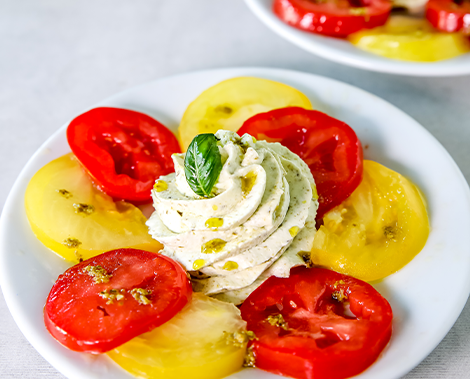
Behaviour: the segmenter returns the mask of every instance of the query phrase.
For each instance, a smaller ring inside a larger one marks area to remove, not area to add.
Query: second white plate
[[[455,58],[436,62],[426,63],[410,62],[386,58],[363,51],[357,48],[346,40],[324,36],[303,31],[286,24],[275,15],[272,10],[272,6],[273,0],[245,0],[248,6],[259,19],[275,32],[290,42],[300,47],[309,52],[330,60],[355,67],[373,71],[414,76],[453,76],[470,74],[470,53],[465,54]]]
[[[364,146],[365,158],[374,160],[411,178],[423,191],[427,199],[432,230],[425,247],[410,264],[375,286],[389,301],[394,311],[393,335],[390,343],[376,363],[358,377],[362,379],[396,379],[407,373],[430,353],[447,333],[461,312],[470,291],[470,196],[467,183],[448,153],[424,128],[397,108],[371,94],[346,84],[322,77],[292,71],[255,68],[238,68],[199,72],[161,79],[126,91],[97,104],[126,108],[147,113],[175,131],[187,105],[205,89],[225,79],[238,76],[255,76],[280,81],[297,88],[308,96],[315,108],[346,122],[356,131]],[[70,351],[58,344],[47,332],[43,323],[42,310],[49,291],[56,279],[69,265],[42,245],[32,233],[24,210],[24,191],[31,177],[45,164],[69,151],[65,134],[66,124],[46,142],[29,161],[17,180],[5,205],[0,223],[0,277],[2,289],[9,308],[20,329],[33,346],[54,366],[68,378],[127,379],[133,378],[105,356],[91,356]],[[248,369],[233,375],[230,379],[265,379],[278,377],[258,370]]]

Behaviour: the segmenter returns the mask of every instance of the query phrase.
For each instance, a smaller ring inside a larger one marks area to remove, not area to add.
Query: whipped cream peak
[[[238,304],[270,275],[288,276],[291,267],[304,264],[298,253],[311,250],[315,231],[315,218],[318,202],[314,195],[315,183],[308,167],[299,157],[278,143],[259,141],[247,134],[241,137],[230,131],[219,130],[215,135],[222,158],[223,166],[213,190],[213,197],[203,198],[195,194],[186,182],[184,167],[184,154],[173,154],[175,173],[157,179],[167,184],[164,190],[151,190],[155,211],[147,222],[150,234],[164,245],[163,253],[178,261],[194,276],[193,285],[194,289]]]

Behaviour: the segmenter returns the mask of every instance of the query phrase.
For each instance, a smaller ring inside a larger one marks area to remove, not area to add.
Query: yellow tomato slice
[[[323,219],[324,223],[316,233],[311,256],[312,263],[367,281],[379,280],[395,272],[408,263],[425,245],[429,232],[429,224],[424,200],[418,188],[411,182],[401,175],[375,162],[364,160],[363,181],[347,200],[326,214]]]
[[[312,110],[312,105],[306,96],[294,88],[279,82],[253,77],[239,77],[226,80],[204,91],[189,105],[184,114],[179,127],[179,135],[183,150],[186,150],[192,140],[196,135],[204,133],[214,133],[220,129],[236,131],[241,127],[244,121],[256,114],[283,107],[296,106]]]
[[[25,195],[25,204],[27,216],[33,231],[39,240],[46,246],[67,260],[74,261],[84,260],[109,250],[126,247],[133,247],[155,252],[159,251],[163,247],[149,236],[145,217],[139,209],[133,205],[122,201],[114,202],[112,198],[95,188],[88,174],[84,171],[75,157],[70,153],[47,164],[35,174],[28,185]]]
[[[191,302],[178,314],[172,319],[163,325],[130,341],[107,353],[115,362],[135,376],[142,378],[152,378],[179,379],[183,378],[200,379],[217,379],[225,377],[239,370],[242,366],[246,349],[246,343],[243,333],[246,327],[246,322],[241,319],[239,310],[232,304],[222,302],[199,293],[194,293]],[[229,339],[235,332],[238,337],[238,344]]]
[[[470,51],[470,41],[461,33],[444,33],[434,29],[427,20],[401,16],[392,16],[384,26],[371,29],[367,29],[353,34],[348,37],[349,41],[358,47],[369,52],[391,58],[403,60],[429,62],[437,61],[452,58]]]

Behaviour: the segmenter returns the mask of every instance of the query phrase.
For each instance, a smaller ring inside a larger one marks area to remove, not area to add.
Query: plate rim
[[[88,108],[83,111],[111,102],[127,93],[133,92],[162,81],[171,80],[178,77],[204,75],[218,73],[227,74],[227,78],[237,76],[278,75],[287,77],[291,75],[303,75],[326,81],[334,82],[338,85],[348,87],[354,91],[358,91],[380,102],[409,120],[416,127],[427,135],[433,142],[447,157],[448,162],[453,165],[464,190],[470,208],[470,189],[466,180],[458,166],[452,157],[439,141],[425,128],[410,116],[394,105],[383,99],[369,92],[350,84],[328,77],[295,70],[258,67],[230,67],[224,68],[191,71],[163,77],[126,89],[108,97]],[[6,266],[4,261],[7,248],[4,244],[4,236],[8,230],[6,218],[14,206],[14,198],[24,185],[23,181],[25,174],[51,142],[63,135],[69,122],[67,122],[46,139],[30,158],[20,172],[10,191],[0,218],[0,284],[9,310],[21,331],[31,345],[54,367],[60,372],[70,378],[75,377],[55,359],[51,359],[48,354],[44,355],[42,350],[38,348],[33,336],[34,332],[21,315],[15,299],[14,292],[5,281]],[[400,375],[406,374],[419,364],[429,355],[448,333],[460,315],[467,301],[470,291],[470,277],[464,291],[461,287],[459,302],[452,305],[459,312],[446,318],[446,326],[441,328],[441,332],[435,343],[423,352],[420,359],[415,363],[402,368]]]

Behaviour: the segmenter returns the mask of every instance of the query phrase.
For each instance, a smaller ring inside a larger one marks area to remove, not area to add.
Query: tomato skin
[[[273,4],[273,10],[276,15],[285,22],[290,25],[303,30],[315,33],[336,37],[345,37],[350,34],[365,28],[372,28],[385,24],[391,11],[391,2],[386,0],[371,0],[367,1],[361,0],[354,2],[350,0],[339,1],[337,0],[318,1],[304,0],[275,0]]]
[[[144,114],[126,109],[103,107],[93,109],[78,116],[69,125],[67,131],[67,138],[72,151],[94,179],[97,185],[107,194],[118,200],[126,200],[137,204],[151,201],[151,189],[156,179],[173,171],[172,154],[181,152],[178,142],[173,133],[156,120]]]
[[[46,327],[53,337],[65,346],[72,350],[91,353],[101,353],[111,350],[136,336],[153,329],[169,320],[183,308],[191,298],[192,289],[185,272],[179,264],[165,256],[135,249],[118,249],[100,255],[73,266],[60,276],[52,288],[44,309],[44,320]],[[107,282],[96,283],[94,278],[85,268],[99,266],[110,276]],[[141,303],[132,295],[131,290],[138,288],[151,291],[147,296],[148,304]],[[113,290],[121,290],[122,298],[112,300],[99,295],[105,291]]]
[[[319,208],[317,212],[317,220],[321,219],[324,214],[342,202],[355,190],[362,180],[363,162],[363,153],[361,144],[355,133],[348,125],[321,112],[295,107],[290,107],[259,114],[247,120],[239,130],[238,135],[247,133],[258,139],[263,139],[273,142],[279,142],[301,157],[309,166],[315,180],[319,197]]]
[[[426,17],[435,28],[445,32],[451,32],[462,31],[466,34],[470,34],[470,1],[466,0],[463,0],[460,4],[452,0],[428,0],[426,7]]]
[[[277,374],[302,379],[339,379],[357,375],[373,363],[391,338],[393,312],[388,302],[370,285],[357,279],[325,269],[299,267],[291,270],[290,278],[271,277],[249,296],[241,308],[242,316],[247,322],[247,329],[253,331],[257,337],[251,344],[255,358],[255,367]],[[332,298],[334,291],[342,291],[347,297],[351,311],[355,317],[345,315],[343,303]],[[287,325],[287,330],[266,321],[269,315],[274,316],[281,314]]]

